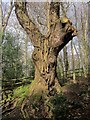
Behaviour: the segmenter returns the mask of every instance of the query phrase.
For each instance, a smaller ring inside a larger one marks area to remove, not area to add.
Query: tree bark
[[[33,86],[33,93],[37,87],[38,85],[39,90],[36,90],[39,92],[46,93],[51,96],[52,95],[58,92],[60,92],[60,86],[57,79],[56,69],[57,63],[57,58],[58,54],[63,47],[76,35],[76,30],[71,24],[70,20],[67,18],[66,17],[67,21],[64,20],[65,18],[61,21],[59,15],[60,3],[58,2],[52,2],[50,3],[49,18],[49,25],[50,31],[48,35],[43,35],[36,26],[29,18],[26,8],[26,2],[15,2],[15,9],[16,15],[18,19],[19,22],[24,29],[27,33],[29,36],[34,47],[33,55],[32,56],[35,66],[35,79],[36,83],[34,88]]]

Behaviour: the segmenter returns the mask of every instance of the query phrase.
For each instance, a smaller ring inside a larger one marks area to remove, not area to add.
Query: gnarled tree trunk
[[[57,58],[58,54],[63,47],[76,35],[76,31],[74,27],[72,25],[69,19],[64,17],[60,19],[59,15],[60,3],[58,2],[52,2],[50,3],[49,18],[49,27],[50,29],[48,34],[47,35],[43,35],[36,26],[31,20],[28,15],[28,11],[26,9],[26,2],[22,2],[22,1],[20,2],[15,2],[15,9],[16,15],[18,19],[19,22],[24,29],[27,33],[29,36],[34,47],[33,55],[32,56],[35,66],[35,79],[36,83],[35,86],[32,87],[32,92],[35,93],[33,92],[43,93],[43,92],[51,96],[52,95],[56,93],[54,92],[60,92],[60,86],[57,79],[56,69],[57,63]]]

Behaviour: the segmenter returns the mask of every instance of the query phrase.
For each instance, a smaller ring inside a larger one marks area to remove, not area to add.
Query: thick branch
[[[59,15],[60,7],[60,2],[51,2],[50,7],[51,12],[56,13],[57,17],[59,17],[60,13]]]
[[[72,40],[73,37],[77,35],[77,31],[76,30],[72,25],[72,24],[69,19],[64,17],[64,18],[61,19],[60,23],[57,23],[54,28],[54,33],[53,31],[50,37],[50,42],[51,40],[50,45],[51,46],[54,48],[56,48],[54,49],[58,52],[71,40]]]
[[[17,2],[19,1],[15,2],[15,12],[17,17],[20,24],[24,29],[29,36],[34,46],[34,42],[36,46],[36,44],[37,44],[41,35],[40,31],[39,30],[29,17],[26,9],[26,2],[21,2],[23,1],[19,2]]]
[[[50,14],[49,12],[50,18],[50,24],[53,25],[59,20],[59,18],[60,12],[59,14],[60,10],[60,2],[51,2],[50,7]]]

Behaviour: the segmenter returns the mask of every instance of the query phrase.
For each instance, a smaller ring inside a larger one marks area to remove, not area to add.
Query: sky
[[[2,0],[2,2],[9,2],[11,0]]]
[[[90,0],[61,0],[59,1],[66,2],[89,2]],[[43,2],[48,1],[46,0],[25,0],[28,2]],[[11,0],[2,0],[2,2],[9,2]],[[47,0],[49,1],[51,1],[51,0]],[[54,1],[55,1],[57,0],[52,0]],[[19,1],[20,0],[18,0],[18,1]]]

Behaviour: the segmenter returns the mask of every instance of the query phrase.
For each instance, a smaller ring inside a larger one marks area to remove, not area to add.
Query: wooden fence
[[[69,70],[67,71],[63,71],[60,76],[61,79],[67,77],[67,78],[72,77],[73,77],[73,73],[74,71],[73,70]],[[79,76],[84,76],[84,69],[82,68],[78,68],[80,69],[75,69],[75,75],[76,77]],[[89,75],[90,77],[90,64],[87,69],[85,66],[85,68],[87,72],[86,71],[87,77]]]

